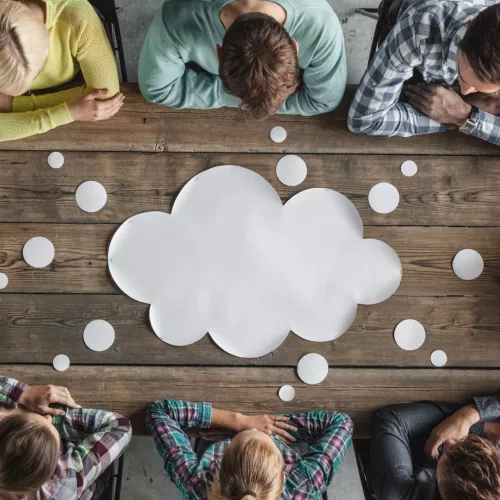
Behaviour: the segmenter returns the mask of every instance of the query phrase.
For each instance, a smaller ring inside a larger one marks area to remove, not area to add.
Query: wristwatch
[[[471,106],[471,111],[469,115],[463,124],[459,127],[459,131],[466,134],[471,134],[477,125],[479,112],[478,113],[478,108],[474,106]]]

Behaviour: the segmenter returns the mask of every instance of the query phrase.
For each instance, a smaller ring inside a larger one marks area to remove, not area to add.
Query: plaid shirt
[[[154,436],[158,452],[164,461],[166,473],[182,493],[183,498],[191,500],[206,499],[208,489],[220,465],[223,456],[231,441],[229,438],[211,445],[199,459],[195,453],[189,439],[183,429],[190,428],[209,428],[213,409],[209,403],[194,403],[170,400],[158,401],[150,406],[146,420],[148,427]],[[305,442],[309,445],[305,454],[300,456],[292,449],[278,439],[276,435],[271,436],[284,457],[286,481],[281,499],[299,500],[318,499],[327,488],[339,466],[351,442],[353,425],[349,417],[343,413],[317,412],[290,415],[289,423],[297,428],[295,435],[298,441]]]
[[[350,108],[348,122],[350,130],[359,134],[390,136],[408,136],[445,131],[448,127],[433,120],[406,103],[398,102],[404,82],[412,77],[414,68],[421,73],[425,82],[453,85],[458,79],[456,60],[460,42],[466,32],[467,24],[483,9],[500,1],[498,0],[405,0],[400,9],[397,22],[375,55],[362,79]],[[478,122],[471,134],[495,144],[500,144],[500,118],[479,109]]]
[[[37,494],[37,500],[73,500],[78,499],[89,500],[93,497],[96,487],[96,480],[113,461],[118,458],[130,442],[132,431],[129,419],[114,413],[98,410],[64,408],[67,413],[63,416],[52,417],[53,422],[61,437],[62,453],[56,470],[51,480],[46,483]],[[0,404],[12,408],[17,408],[19,399],[23,393],[25,385],[15,380],[0,376]]]

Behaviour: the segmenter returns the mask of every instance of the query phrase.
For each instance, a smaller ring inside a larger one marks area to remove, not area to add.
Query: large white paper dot
[[[61,168],[64,164],[64,156],[59,152],[54,152],[50,153],[47,159],[48,163],[51,168],[57,169]]]
[[[29,240],[23,247],[23,257],[26,263],[32,267],[37,268],[42,268],[48,266],[53,261],[55,254],[55,250],[51,241],[43,237],[36,237]]]
[[[447,356],[445,352],[441,350],[436,350],[432,352],[431,357],[431,361],[434,366],[438,367],[442,367],[446,365],[447,361]]]
[[[3,289],[7,287],[9,281],[7,275],[3,273],[0,273],[0,289]]]
[[[307,166],[303,159],[295,155],[288,155],[281,158],[278,162],[276,169],[276,173],[279,180],[285,185],[293,187],[302,183],[305,179],[307,175]]]
[[[409,177],[414,176],[417,172],[418,168],[416,163],[411,160],[407,160],[401,164],[401,171],[405,176]]]
[[[386,214],[395,210],[399,203],[400,198],[397,188],[391,184],[387,183],[380,183],[371,188],[369,193],[368,200],[371,207],[376,213]]]
[[[78,187],[75,195],[78,206],[84,211],[89,213],[93,213],[97,212],[103,208],[107,201],[107,194],[105,188],[99,183],[95,181],[86,181]]]
[[[453,270],[458,277],[464,280],[471,280],[475,279],[481,275],[484,269],[484,263],[482,257],[477,251],[470,249],[464,249],[457,253],[453,261]]]
[[[53,360],[53,365],[54,369],[61,372],[66,370],[69,368],[70,364],[70,360],[67,355],[62,354],[58,354]]]
[[[99,352],[107,350],[113,345],[115,338],[115,331],[112,325],[106,321],[102,320],[96,320],[89,323],[84,330],[84,343],[92,350]]]
[[[421,323],[412,319],[408,319],[399,323],[396,328],[394,334],[394,338],[397,344],[401,349],[409,351],[416,350],[422,346],[426,337],[425,329]]]
[[[288,385],[285,385],[281,387],[279,391],[279,395],[280,399],[286,402],[288,402],[292,401],[295,397],[295,390],[292,386]]]
[[[319,354],[311,353],[302,357],[299,362],[297,368],[297,372],[299,377],[304,383],[313,385],[321,383],[327,376],[329,367],[325,358]]]
[[[280,126],[276,126],[278,127],[275,127],[271,130],[270,137],[273,141],[277,143],[281,143],[285,141],[287,137],[287,133],[285,129]]]

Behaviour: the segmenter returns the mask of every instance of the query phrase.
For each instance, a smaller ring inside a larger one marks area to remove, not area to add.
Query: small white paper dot
[[[481,275],[484,269],[484,262],[481,256],[477,251],[470,249],[464,249],[457,253],[453,261],[453,270],[458,277],[464,280],[471,280],[475,279]]]
[[[411,351],[415,350],[421,347],[425,341],[426,335],[425,329],[421,323],[412,319],[408,319],[399,323],[395,329],[394,336],[395,341],[400,348],[404,350]]]
[[[307,175],[307,166],[303,159],[295,155],[288,155],[281,158],[277,163],[276,172],[278,179],[285,185],[293,187],[302,183],[305,179]]]
[[[103,208],[107,201],[107,194],[105,188],[99,183],[95,181],[86,181],[77,188],[75,195],[77,204],[80,208],[82,210],[89,213],[93,213],[97,212]]]
[[[292,401],[295,397],[295,390],[292,386],[286,385],[281,387],[279,391],[279,395],[280,399],[286,402],[288,402]]]
[[[112,325],[106,321],[102,320],[96,320],[89,323],[84,330],[84,341],[88,348],[94,351],[100,352],[108,349],[113,345],[115,338],[115,331]]]
[[[417,172],[418,168],[416,163],[411,160],[407,160],[401,164],[401,171],[405,176],[409,177],[414,176]]]
[[[0,273],[0,289],[3,289],[7,287],[9,281],[7,275],[3,273]]]
[[[431,361],[434,366],[438,367],[442,367],[446,365],[447,361],[447,356],[445,352],[441,350],[436,350],[432,352],[431,357]]]
[[[43,237],[36,237],[29,240],[23,247],[23,257],[26,263],[32,267],[37,268],[42,268],[48,266],[53,261],[55,254],[55,250],[51,241]]]
[[[321,383],[327,376],[329,368],[326,359],[320,355],[313,352],[302,357],[299,362],[297,368],[297,372],[299,377],[304,383],[312,385]]]
[[[275,127],[271,130],[270,137],[273,141],[277,143],[281,143],[285,141],[287,137],[287,133],[285,129],[280,126],[276,126],[278,127]]]
[[[48,163],[51,168],[57,169],[61,168],[64,164],[64,156],[59,152],[54,152],[50,153],[47,159]]]
[[[400,201],[399,193],[396,187],[388,183],[380,183],[371,188],[369,193],[368,200],[371,207],[375,212],[383,214],[388,214],[396,209]]]
[[[70,360],[67,355],[62,354],[58,354],[53,360],[53,365],[54,369],[61,372],[66,370],[69,368],[70,364]]]

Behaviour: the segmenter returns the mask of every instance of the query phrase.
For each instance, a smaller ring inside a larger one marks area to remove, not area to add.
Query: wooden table
[[[134,417],[140,431],[141,412],[149,402],[162,397],[209,400],[222,407],[251,412],[297,411],[318,408],[348,411],[356,422],[358,436],[367,435],[370,414],[380,405],[429,398],[460,400],[494,391],[500,384],[500,163],[495,146],[455,133],[392,139],[356,136],[345,128],[350,93],[337,113],[316,117],[279,116],[258,123],[236,110],[204,111],[177,111],[145,103],[136,88],[128,86],[124,110],[111,121],[88,124],[78,123],[23,141],[0,144],[0,270],[11,279],[7,288],[0,292],[0,372],[29,382],[66,384],[83,405],[113,409]],[[285,200],[300,190],[318,186],[333,188],[351,198],[365,223],[365,236],[384,240],[398,252],[403,265],[403,283],[392,299],[375,306],[360,306],[354,325],[339,340],[315,345],[291,334],[279,349],[257,360],[231,357],[206,337],[192,346],[178,348],[164,344],[154,334],[147,321],[147,306],[128,298],[112,283],[107,268],[107,248],[114,231],[127,217],[149,210],[170,211],[174,198],[186,181],[205,168],[228,163],[244,166],[263,175]],[[277,182],[274,165],[284,153],[299,153],[309,165],[308,177],[299,188],[288,188]],[[82,336],[86,323],[99,317],[113,323],[118,336],[112,349],[96,354],[85,347]],[[328,379],[319,386],[304,386],[294,372],[301,355],[317,351],[326,357],[331,367]],[[47,236],[56,246],[56,258],[49,268],[38,270],[25,265],[21,253],[24,243],[33,236]],[[428,337],[423,347],[413,352],[401,351],[393,341],[393,329],[400,320],[414,317],[425,325]],[[108,204],[98,214],[87,214],[79,210],[73,197],[79,183],[98,179],[108,191]],[[485,271],[479,279],[468,282],[456,278],[451,267],[452,257],[462,248],[476,248],[485,259]],[[375,214],[369,207],[366,196],[373,185],[383,181],[394,183],[402,196],[398,210],[388,215]],[[276,394],[282,384],[294,384],[298,395],[292,403],[281,403]],[[60,171],[48,168],[46,160],[50,150],[64,151],[65,165]],[[53,357],[62,352],[73,362],[68,372],[56,373],[51,366]],[[448,353],[447,369],[432,368],[429,353],[440,348]],[[270,141],[269,130],[278,123],[288,130],[288,141],[279,145]],[[411,157],[420,167],[416,176],[408,179],[400,173],[400,164]]]

